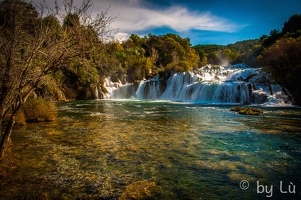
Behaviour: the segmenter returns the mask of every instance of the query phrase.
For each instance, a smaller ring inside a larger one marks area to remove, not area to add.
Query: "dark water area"
[[[0,199],[116,199],[135,195],[130,193],[131,186],[142,190],[149,199],[265,199],[270,196],[274,199],[301,199],[301,112],[300,108],[263,107],[264,113],[258,116],[246,116],[230,111],[231,106],[190,104],[165,101],[126,101],[98,100],[96,101],[78,101],[58,103],[58,120],[54,122],[31,124],[15,128],[12,137],[12,150],[16,160],[17,170],[3,181],[0,190]]]

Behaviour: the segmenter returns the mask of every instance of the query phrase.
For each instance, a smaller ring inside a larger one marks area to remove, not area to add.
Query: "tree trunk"
[[[10,28],[10,33],[8,37],[6,38],[8,39],[7,58],[6,63],[4,69],[4,74],[1,81],[0,108],[1,113],[0,128],[0,134],[2,134],[3,120],[10,106],[9,104],[7,105],[8,100],[10,92],[12,89],[10,85],[10,79],[13,77],[11,73],[12,73],[14,55],[16,40],[16,33],[17,29],[16,20],[16,11],[15,9],[16,5],[16,1],[14,1],[8,9],[12,12],[11,17],[8,17],[8,19],[4,19],[6,23],[11,24],[9,30]],[[2,160],[5,154],[5,152],[10,142],[10,136],[15,122],[14,119],[14,114],[12,114],[7,125],[4,129],[4,132],[2,138],[0,142],[0,160]]]
[[[12,132],[13,127],[15,123],[14,116],[12,116],[9,121],[7,125],[1,141],[0,146],[0,160],[4,159],[5,153],[10,143],[10,136]]]

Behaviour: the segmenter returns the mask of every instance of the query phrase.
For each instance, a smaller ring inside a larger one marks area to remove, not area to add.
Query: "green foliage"
[[[252,66],[256,66],[256,58],[260,53],[261,47],[259,38],[254,40],[248,40],[236,42],[235,44],[230,44],[225,46],[221,45],[209,44],[211,45],[197,45],[193,47],[198,54],[200,58],[201,67],[202,66],[206,65],[208,63],[218,65],[223,65],[239,63],[245,63],[248,65]]]
[[[63,73],[57,73],[53,75],[63,75],[58,78],[58,85],[63,86],[62,90],[67,92],[69,98],[83,99],[92,98],[90,94],[91,89],[89,86],[92,84],[96,85],[100,81],[100,76],[99,72],[104,70],[108,61],[103,58],[105,53],[104,45],[99,38],[95,30],[90,26],[85,26],[80,23],[80,18],[78,14],[70,13],[65,17],[63,27],[64,33],[70,35],[74,40],[72,41],[74,45],[71,51],[80,52],[68,60],[62,68],[61,71]],[[88,96],[83,95],[87,94]]]
[[[263,39],[262,43],[263,47],[268,47],[272,45],[277,40],[281,37],[281,35],[279,31],[280,30],[274,30],[276,29],[272,30],[270,33],[270,36],[264,39]]]
[[[68,27],[73,27],[71,28],[78,27],[80,26],[80,18],[78,14],[74,13],[68,13],[68,14],[64,19],[63,23],[63,27],[67,28]]]
[[[285,87],[288,88],[295,98],[295,103],[300,104],[301,102],[300,82],[301,76],[301,37],[297,39],[293,38],[282,38],[276,41],[273,45],[268,48],[266,48],[258,58],[259,62],[264,66],[265,70],[271,73],[274,79]]]
[[[281,32],[274,30],[271,31],[270,36],[264,36],[261,38],[263,47],[266,47],[257,58],[258,62],[263,66],[266,71],[270,72],[275,81],[281,84],[288,89],[292,94],[294,98],[296,104],[301,104],[301,92],[299,86],[300,86],[301,72],[301,15],[296,14],[291,16],[287,22],[285,22]]]
[[[245,63],[250,66],[256,67],[257,66],[263,66],[266,71],[270,72],[275,81],[281,84],[288,89],[293,94],[296,104],[301,104],[301,92],[299,87],[301,76],[301,66],[300,62],[301,48],[301,15],[296,14],[296,15],[291,16],[289,20],[285,22],[281,32],[278,30],[272,30],[269,36],[263,35],[260,39],[243,41],[225,46],[215,45],[198,45],[193,47],[199,55],[201,61],[206,61],[212,64],[222,64],[222,61],[228,61],[231,63]]]
[[[12,22],[14,17],[18,16],[18,22],[14,23],[18,23],[18,27],[15,27],[24,34],[25,33],[29,35],[36,35],[35,31],[41,22],[39,15],[37,11],[33,5],[24,1],[20,0],[14,0],[12,3],[12,0],[5,0],[1,2],[0,3],[0,22],[1,32],[6,31],[7,31],[14,25]]]
[[[227,65],[233,62],[237,59],[239,55],[237,51],[236,50],[232,48],[228,48],[228,46],[216,45],[212,44],[214,45],[198,45],[193,47],[198,54],[200,59],[200,63],[202,67],[208,63],[216,65]]]
[[[290,38],[289,37],[297,38],[301,36],[301,14],[295,14],[290,17],[288,21],[284,23],[281,33],[279,30],[275,30],[275,29],[271,31],[269,36],[268,37],[264,36],[262,36],[262,44],[264,47],[268,47],[272,45],[278,40],[282,37]]]
[[[289,33],[293,34],[293,35],[291,36],[296,38],[296,36],[298,37],[301,29],[301,14],[294,14],[296,15],[292,15],[287,22],[285,22],[283,27],[282,30],[282,35],[284,35],[288,33]],[[298,33],[298,35],[295,35],[294,34],[295,34]]]
[[[116,44],[112,43],[109,45],[110,55],[115,57],[120,64],[115,67],[115,75],[116,75],[123,80],[124,77],[120,77],[121,72],[126,75],[126,81],[133,82],[154,76],[156,74],[164,71],[169,72],[187,71],[198,66],[199,58],[195,51],[190,46],[190,41],[186,38],[182,38],[175,34],[169,34],[157,36],[153,35],[149,35],[143,38],[142,38],[137,35],[132,34],[129,39],[123,42],[120,46]]]
[[[56,93],[61,90],[67,94],[67,98],[85,99],[92,96],[93,88],[97,85],[101,85],[104,79],[109,76],[116,80],[131,82],[153,77],[157,73],[183,72],[198,68],[207,64],[223,65],[243,62],[251,66],[257,66],[257,58],[261,53],[260,61],[278,80],[292,88],[294,74],[298,74],[299,52],[293,49],[299,47],[299,42],[297,38],[301,35],[300,24],[301,15],[293,15],[284,25],[281,32],[277,30],[272,30],[269,36],[264,35],[259,39],[242,41],[227,45],[199,45],[192,47],[188,38],[181,38],[178,34],[155,35],[150,34],[144,37],[133,34],[125,41],[121,43],[115,41],[109,42],[103,42],[95,28],[91,25],[87,25],[80,12],[69,12],[60,20],[53,14],[41,17],[32,4],[19,0],[15,0],[18,9],[13,11],[11,1],[2,0],[0,10],[0,30],[1,48],[0,61],[3,66],[8,55],[5,49],[11,38],[11,23],[7,23],[7,20],[18,14],[19,23],[16,27],[18,33],[23,33],[16,36],[15,55],[15,61],[16,65],[20,64],[18,69],[22,69],[22,65],[34,52],[35,45],[31,45],[34,41],[38,41],[37,33],[47,34],[47,39],[41,45],[43,51],[32,60],[31,66],[37,66],[30,73],[34,74],[40,71],[39,66],[44,66],[58,50],[50,49],[54,45],[62,45],[63,49],[59,49],[59,53],[72,55],[60,63],[60,68],[44,78],[36,89],[37,94],[46,98],[56,98]],[[286,78],[281,77],[282,70],[290,70]],[[293,41],[279,39],[292,37],[297,39]],[[1,76],[5,75],[3,70]],[[47,50],[48,55],[44,55]]]
[[[169,71],[167,72],[176,71],[184,71],[191,70],[193,67],[198,65],[199,58],[196,52],[191,48],[190,41],[188,38],[182,38],[175,34],[165,34],[167,35],[159,36],[149,35],[146,39],[146,51],[151,58],[154,64],[157,68],[153,70],[157,72],[160,71]],[[182,62],[186,63],[184,66]]]
[[[23,106],[25,117],[32,121],[49,120],[53,120],[54,116],[51,111],[52,107],[38,99],[38,101],[30,100],[24,105],[29,96],[35,91],[40,95],[46,97],[50,94],[60,90],[67,91],[76,98],[83,94],[87,94],[91,93],[91,89],[97,84],[100,78],[101,73],[106,72],[112,63],[107,51],[103,42],[105,36],[112,31],[110,24],[113,19],[107,16],[107,12],[102,12],[92,17],[88,12],[90,9],[90,1],[83,1],[79,8],[73,5],[74,1],[64,0],[65,13],[58,13],[52,10],[46,5],[46,1],[42,1],[42,9],[40,13],[29,0],[0,0],[0,97],[0,129],[5,130],[0,142],[0,159],[2,159],[7,148],[14,123],[14,118]],[[1,121],[7,117],[9,117],[8,123],[3,125]],[[51,14],[45,17],[47,11]]]
[[[234,43],[236,44],[232,44],[226,45],[231,49],[233,49],[238,52],[238,55],[236,59],[232,62],[233,64],[238,63],[244,63],[248,65],[253,67],[257,67],[258,65],[256,60],[257,56],[261,53],[262,49],[261,40],[257,39],[253,39],[255,40],[247,40]]]

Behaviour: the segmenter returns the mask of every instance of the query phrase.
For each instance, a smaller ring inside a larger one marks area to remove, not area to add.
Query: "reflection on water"
[[[300,123],[301,115],[300,109],[294,108],[263,108],[265,112],[259,116],[243,116],[231,111],[228,106],[203,106],[166,102],[136,101],[102,101],[67,102],[59,104],[59,120],[50,123],[30,124],[15,130],[13,136],[13,150],[18,163],[18,170],[6,180],[0,187],[0,199],[117,199],[132,188],[139,188],[137,184],[148,184],[148,188],[152,187],[158,190],[154,199],[245,199],[266,198],[266,193],[257,194],[257,180],[263,185],[274,185],[273,198],[299,198],[301,190],[300,170],[301,158],[301,127]],[[281,180],[286,187],[292,182],[296,187],[296,194],[281,194],[279,186]],[[251,186],[246,190],[240,189],[239,184],[241,180],[247,180]],[[149,193],[143,185],[144,192]]]

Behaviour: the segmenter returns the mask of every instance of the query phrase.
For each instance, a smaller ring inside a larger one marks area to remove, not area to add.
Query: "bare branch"
[[[63,11],[60,10],[60,6],[57,0],[55,0],[53,8],[47,4],[46,0],[41,0],[41,4],[34,7],[27,1],[19,1],[15,0],[9,1],[0,1],[0,9],[6,14],[5,18],[0,27],[0,79],[0,133],[2,126],[2,119],[10,112],[13,116],[37,87],[38,88],[45,76],[56,70],[77,60],[78,64],[87,63],[97,63],[91,58],[99,53],[99,49],[95,50],[94,44],[100,45],[118,31],[110,26],[116,19],[108,15],[109,7],[105,10],[93,15],[92,9],[93,5],[91,0],[83,0],[81,5],[76,8],[74,0],[63,0]],[[77,16],[80,21],[73,26],[63,23],[68,14]],[[86,73],[92,73],[93,70],[87,68]],[[0,144],[2,150],[3,139]],[[53,22],[57,27],[53,27]]]

